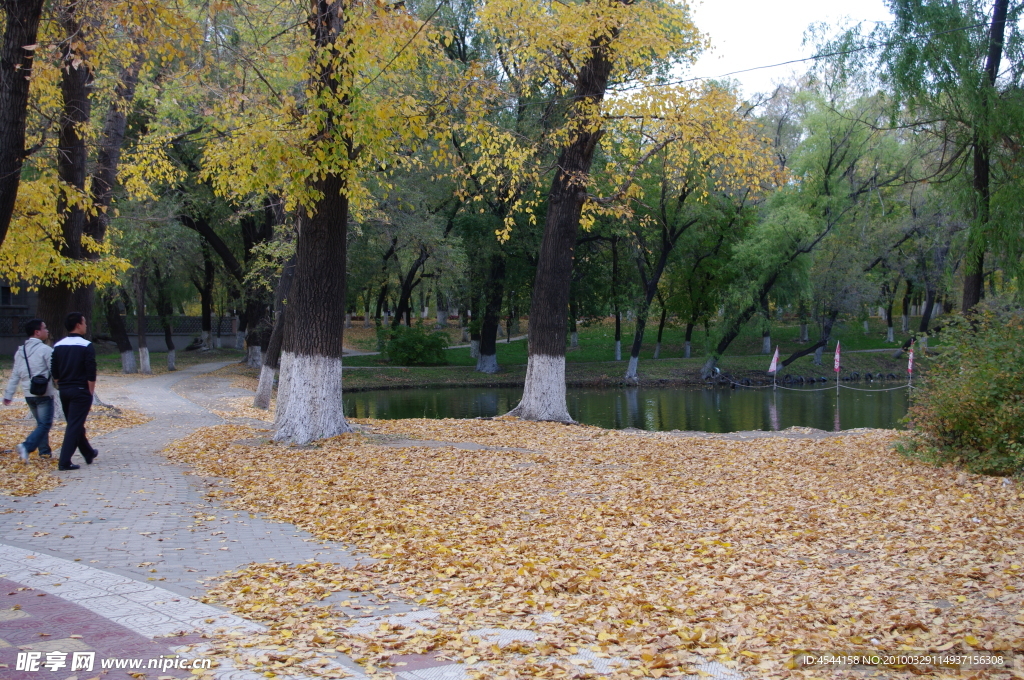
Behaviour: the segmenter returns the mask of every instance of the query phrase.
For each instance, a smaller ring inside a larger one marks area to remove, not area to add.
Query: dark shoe
[[[87,465],[91,465],[94,460],[98,457],[98,449],[94,449],[93,455],[88,456],[83,453],[83,456]]]
[[[48,459],[52,458],[52,452],[42,453],[41,451],[39,454],[40,458],[44,458]]]
[[[76,470],[80,469],[80,466],[76,464],[72,464],[68,466],[58,466],[58,470],[63,471],[69,471]]]

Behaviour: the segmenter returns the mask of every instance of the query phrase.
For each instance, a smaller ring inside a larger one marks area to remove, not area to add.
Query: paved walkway
[[[0,677],[16,680],[91,678],[130,680],[147,671],[149,678],[189,678],[189,669],[165,666],[183,653],[187,664],[198,658],[192,645],[216,630],[258,631],[262,626],[194,600],[206,592],[202,580],[253,562],[317,560],[352,565],[358,557],[338,544],[326,544],[294,526],[231,510],[205,495],[221,481],[186,474],[187,468],[164,459],[159,450],[198,428],[224,422],[209,410],[223,408],[223,400],[253,393],[231,387],[228,379],[205,375],[228,363],[202,365],[151,378],[101,376],[98,390],[106,402],[141,410],[154,418],[144,426],[113,432],[93,440],[101,454],[93,465],[61,474],[62,486],[29,498],[0,497]],[[454,680],[467,677],[463,666],[429,656],[403,657],[399,680]],[[437,614],[414,610],[408,603],[359,602],[375,605],[364,614],[345,608],[350,615],[365,616],[364,628],[373,629],[384,620],[414,625],[413,620]],[[476,634],[502,644],[534,635],[527,631],[480,629]],[[227,663],[214,672],[220,680],[257,680],[262,674],[236,670]],[[352,660],[334,653],[332,662],[359,678],[365,678]],[[721,678],[737,676],[714,663],[703,666],[702,671]],[[368,596],[341,592],[324,602],[362,600]],[[595,670],[609,662],[581,653]],[[146,665],[160,657],[169,657],[158,670]],[[138,658],[142,668],[129,665]]]

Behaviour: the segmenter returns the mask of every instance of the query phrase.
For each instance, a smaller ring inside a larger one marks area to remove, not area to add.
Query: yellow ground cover
[[[13,448],[34,430],[35,424],[24,401],[16,401],[10,406],[0,407],[0,484],[0,493],[15,496],[28,496],[57,487],[60,483],[56,470],[60,444],[63,437],[64,422],[55,422],[50,434],[50,443],[54,452],[51,460],[40,459],[36,453],[31,453],[29,465],[24,464]],[[138,426],[152,419],[141,413],[127,409],[118,409],[94,406],[89,415],[86,428],[90,437],[99,436],[117,429]]]
[[[822,440],[770,438],[742,441],[683,438],[666,433],[630,433],[587,427],[498,419],[361,421],[365,431],[324,441],[309,449],[267,444],[268,432],[235,425],[206,428],[173,445],[169,455],[233,482],[236,504],[298,525],[319,537],[344,542],[374,557],[377,563],[355,570],[328,565],[255,565],[229,576],[211,597],[271,625],[270,642],[339,648],[377,669],[391,654],[440,651],[460,660],[493,664],[480,677],[555,677],[572,671],[565,658],[583,647],[634,660],[645,677],[662,677],[684,672],[689,651],[739,665],[761,677],[805,677],[787,667],[792,650],[1024,649],[1022,492],[1015,483],[929,467],[900,457],[890,448],[896,433],[877,431]],[[297,607],[341,588],[398,594],[443,614],[423,632],[388,628],[353,636],[329,611]],[[531,628],[542,640],[503,648],[464,636],[467,631],[487,626]],[[502,450],[388,445],[387,440],[407,437],[454,442],[474,442]],[[985,670],[980,677],[1009,677]]]

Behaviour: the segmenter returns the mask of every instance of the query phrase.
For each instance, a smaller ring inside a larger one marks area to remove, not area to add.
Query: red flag
[[[834,364],[834,371],[838,373],[840,370],[840,344],[837,340],[837,345],[835,353]]]
[[[907,371],[908,369],[908,374],[912,375],[914,358],[914,342],[913,340],[909,350],[908,366]]]
[[[769,368],[767,373],[776,373],[778,369],[779,365],[779,347],[777,346],[772,360]]]

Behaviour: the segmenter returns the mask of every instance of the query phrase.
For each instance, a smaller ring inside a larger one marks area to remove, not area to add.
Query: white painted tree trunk
[[[126,374],[133,374],[138,372],[137,362],[136,361],[134,351],[130,350],[121,353],[122,372]]]
[[[466,343],[472,342],[470,334],[468,328],[462,328],[461,338],[461,342]]]
[[[470,340],[470,350],[471,358],[480,358],[480,353],[479,348],[480,344],[480,340]]]
[[[363,323],[363,328],[370,328],[372,325],[371,319],[369,313],[368,313],[364,316]]]
[[[220,335],[213,336],[213,347],[216,349],[222,349],[222,339]]]
[[[901,332],[909,332],[909,316],[905,314],[901,318]]]
[[[506,333],[503,325],[499,324],[497,328],[497,332],[496,337],[498,338],[502,338],[506,337]]]
[[[578,335],[579,335],[577,331],[573,331],[570,336],[570,348],[577,348],[579,345],[578,339]]]
[[[245,333],[241,331],[235,332],[235,349],[240,350],[245,349]]]
[[[685,341],[684,350],[684,358],[691,358],[691,341]]]
[[[621,361],[621,340],[615,341],[615,345],[614,360],[617,361]]]
[[[808,343],[809,341],[808,324],[802,323],[800,326],[800,343]]]
[[[276,370],[264,364],[261,368],[260,378],[253,404],[255,408],[267,410],[270,405],[273,389],[274,380],[276,376]]]
[[[276,417],[278,429],[274,439],[302,445],[307,444],[317,438],[326,438],[352,431],[344,416],[342,396],[342,359],[319,356],[291,355],[288,374],[281,378],[289,383],[287,400],[283,406],[279,402]],[[286,357],[293,353],[282,353],[282,366]]]
[[[928,335],[922,335],[917,338],[917,349],[923,353],[927,350],[928,346]]]
[[[201,340],[203,349],[209,349],[212,347],[210,333],[207,331],[201,331]]]
[[[566,399],[565,376],[565,356],[537,355],[529,356],[528,361],[524,393],[521,401],[508,415],[516,416],[525,420],[540,421],[555,421],[569,423],[574,422],[568,413]]]
[[[814,353],[814,359],[813,361],[815,365],[820,366],[822,365],[822,361],[823,347],[818,347]]]
[[[717,358],[711,356],[706,361],[701,370],[701,377],[705,380],[715,375],[715,370],[717,367]]]
[[[262,348],[258,345],[249,347],[247,351],[246,363],[247,367],[257,369],[262,367]]]
[[[425,319],[428,318],[429,314],[429,306],[423,308],[421,315],[421,319]]]
[[[352,314],[350,313],[346,313],[344,327],[347,328],[351,328],[352,326]]]
[[[762,354],[767,355],[772,355],[772,343],[770,334],[765,336],[763,336],[762,343]]]
[[[275,414],[275,428],[280,427],[282,418],[285,412],[285,408],[290,398],[290,391],[291,381],[289,378],[293,355],[289,353],[282,352],[279,362],[279,368],[277,398]]]
[[[869,322],[866,318],[863,322],[863,327],[865,335],[866,334],[870,334],[870,329]]]
[[[496,355],[489,355],[479,354],[477,364],[476,371],[491,374],[499,372],[500,368],[497,361]]]
[[[144,374],[152,374],[149,352],[148,348],[144,347],[139,349],[139,358],[140,372]]]
[[[887,329],[887,342],[891,343],[895,342],[894,337],[894,329],[892,326],[888,326]]]
[[[660,355],[661,342],[657,342],[654,350],[653,357],[654,359],[658,359]]]
[[[630,381],[636,381],[638,378],[637,373],[638,361],[638,357],[630,356],[625,375],[625,380]]]
[[[448,314],[448,310],[438,307],[436,311],[436,328],[441,329],[447,327]]]
[[[168,371],[176,371],[176,350],[170,350],[167,354],[167,365]]]

